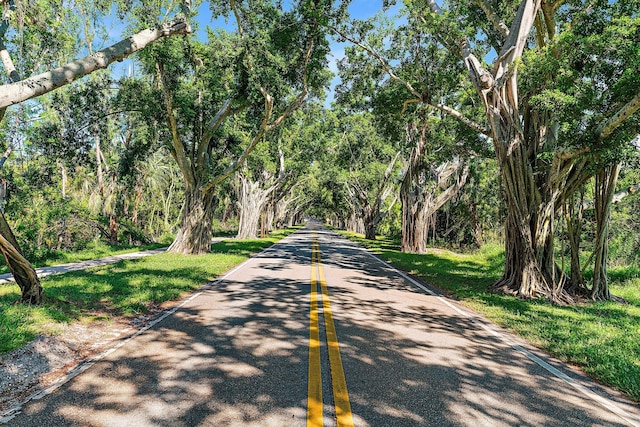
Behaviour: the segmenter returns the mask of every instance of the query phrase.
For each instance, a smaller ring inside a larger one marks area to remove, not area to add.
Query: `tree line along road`
[[[407,276],[312,221],[307,226],[189,297],[145,331],[112,349],[92,365],[85,366],[62,385],[25,404],[19,411],[2,419],[12,426],[353,426],[640,426],[640,410],[636,405],[599,386]]]

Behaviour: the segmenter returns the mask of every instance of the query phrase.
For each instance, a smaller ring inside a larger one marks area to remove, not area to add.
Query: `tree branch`
[[[346,40],[347,40],[364,50],[374,57],[381,65],[384,71],[393,79],[405,86],[409,92],[413,94],[417,98],[424,102],[422,94],[419,92],[408,82],[396,75],[388,64],[386,60],[372,48],[369,46],[345,34],[336,28],[337,27],[328,27]]]
[[[0,86],[0,108],[10,106],[47,93],[72,82],[99,69],[103,69],[115,61],[119,61],[161,38],[179,34],[187,34],[191,32],[190,26],[182,17],[154,28],[144,30],[128,38],[95,53],[44,73],[15,83]]]
[[[623,106],[612,116],[599,127],[598,132],[598,136],[599,140],[603,140],[610,136],[624,121],[640,109],[640,93],[638,93],[627,103]]]
[[[369,46],[343,33],[334,27],[329,27],[344,39],[349,41],[372,55],[381,65],[384,71],[394,80],[405,86],[416,98],[408,100],[403,103],[403,113],[409,103],[420,102],[438,109],[450,115],[476,131],[490,137],[490,131],[481,125],[466,117],[461,113],[450,107],[440,104],[434,104],[426,101],[423,95],[419,92],[408,82],[395,74],[385,59],[373,49]]]
[[[441,207],[455,196],[466,183],[468,176],[470,167],[468,161],[464,161],[462,165],[462,169],[460,173],[455,182],[444,191],[435,198],[433,202],[433,206],[432,211],[434,212],[438,211]]]
[[[486,1],[482,0],[475,0],[476,4],[482,9],[489,20],[494,26],[499,33],[502,34],[505,39],[508,38],[509,30],[507,26],[497,15],[493,9]]]
[[[202,136],[200,139],[197,150],[196,159],[197,164],[204,166],[206,162],[206,157],[208,150],[208,146],[215,132],[224,120],[226,118],[230,116],[233,112],[232,105],[233,100],[231,98],[226,100],[216,114],[206,125]]]
[[[195,180],[195,175],[188,157],[183,143],[178,134],[177,124],[175,116],[173,112],[173,108],[171,99],[171,95],[167,86],[163,64],[156,61],[156,66],[165,101],[169,127],[172,137],[172,148],[171,152],[182,173],[188,188],[194,188],[196,183]]]
[[[501,75],[507,71],[509,66],[515,59],[520,57],[526,45],[530,30],[533,25],[539,9],[541,0],[524,0],[520,5],[510,30],[509,35],[504,44],[499,55],[500,59],[496,64],[494,78],[498,79]]]
[[[255,147],[267,130],[269,121],[271,117],[273,108],[274,101],[271,95],[269,95],[263,88],[259,88],[265,100],[265,114],[258,131],[244,151],[236,161],[231,163],[222,173],[213,179],[203,187],[203,191],[206,192],[210,191],[213,187],[227,178],[241,166]]]
[[[383,179],[378,188],[376,195],[376,201],[382,201],[388,197],[387,191],[388,192],[390,187],[387,184],[392,174],[395,164],[401,153],[399,150],[388,165],[383,176]]]
[[[277,118],[274,122],[267,127],[267,131],[270,131],[279,126],[291,113],[299,108],[308,96],[308,86],[307,82],[308,76],[308,65],[314,44],[312,38],[308,38],[307,47],[303,64],[303,89],[293,102],[285,110],[281,116]]]
[[[442,104],[427,104],[442,111],[455,118],[472,129],[488,137],[492,137],[490,129],[486,128],[478,123],[466,117],[458,111],[452,108]]]
[[[20,75],[17,71],[14,65],[10,55],[5,45],[2,37],[0,37],[0,58],[7,73],[12,83],[18,83],[21,79]]]

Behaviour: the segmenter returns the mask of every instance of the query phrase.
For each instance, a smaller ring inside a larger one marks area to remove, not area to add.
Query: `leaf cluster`
[[[638,95],[640,86],[640,17],[616,15],[619,9],[616,5],[600,4],[597,12],[572,4],[561,15],[566,20],[563,29],[555,40],[547,46],[525,52],[520,75],[520,88],[523,94],[523,100],[533,111],[551,116],[559,123],[559,142],[566,146],[590,146],[593,150],[618,149],[627,144],[640,130],[637,117],[632,117],[607,141],[599,141],[599,126],[612,116],[633,97]]]

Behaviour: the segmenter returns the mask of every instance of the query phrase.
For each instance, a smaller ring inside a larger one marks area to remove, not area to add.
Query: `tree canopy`
[[[215,228],[231,228],[240,237],[252,237],[311,215],[373,238],[381,232],[399,238],[404,251],[423,253],[430,244],[481,245],[490,237],[505,244],[504,274],[493,288],[527,298],[540,297],[567,303],[582,297],[609,299],[606,264],[611,255],[634,258],[625,236],[638,231],[627,204],[635,203],[638,138],[640,131],[640,19],[637,0],[595,2],[550,0],[386,2],[367,16],[350,16],[351,2],[238,0],[205,2],[46,0],[35,2],[3,1],[0,28],[0,56],[6,72],[0,91],[1,130],[6,148],[0,222],[0,248],[22,290],[22,301],[38,303],[43,293],[30,261],[40,251],[80,246],[96,236],[112,243],[165,240],[174,252],[193,254],[207,252]],[[345,56],[336,59],[339,84],[330,93],[330,60],[341,45]],[[227,22],[224,28],[209,28],[198,15],[204,11]],[[128,73],[117,73],[107,67],[128,57],[131,62]],[[42,212],[29,221],[20,220],[22,212]],[[611,217],[625,229],[624,233],[610,228]],[[123,28],[116,36],[108,24]],[[593,279],[585,279],[585,270],[593,270]]]

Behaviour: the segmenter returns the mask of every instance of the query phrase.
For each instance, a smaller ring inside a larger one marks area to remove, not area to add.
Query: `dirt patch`
[[[40,336],[25,346],[0,356],[0,417],[15,408],[35,394],[63,378],[81,363],[89,358],[114,345],[119,340],[126,339],[159,315],[161,308],[157,307],[153,312],[134,318],[113,318],[109,321],[101,320],[85,324],[78,322],[63,326],[60,334],[53,336]]]

